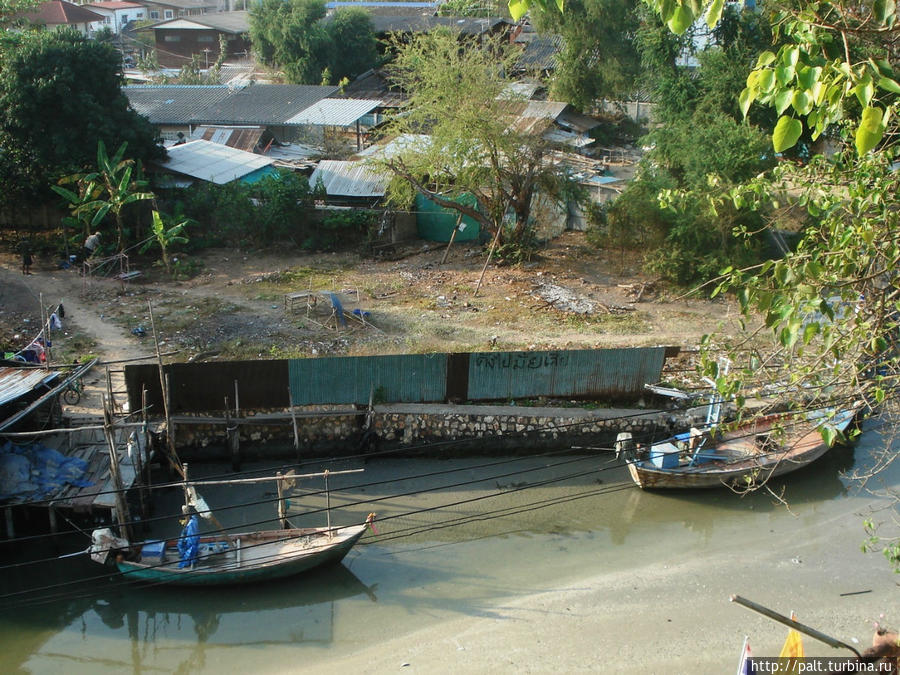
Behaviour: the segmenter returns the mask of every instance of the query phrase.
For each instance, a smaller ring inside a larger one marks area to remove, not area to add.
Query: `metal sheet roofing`
[[[122,88],[132,108],[138,113],[148,118],[151,123],[156,125],[173,124],[188,124],[194,122],[198,114],[213,105],[220,102],[233,94],[233,90],[224,85],[133,85]]]
[[[286,124],[304,124],[326,126],[337,126],[344,127],[353,125],[362,117],[381,105],[381,100],[365,99],[350,99],[324,98],[287,120]]]
[[[430,136],[422,134],[404,134],[394,138],[386,143],[371,146],[356,154],[365,157],[385,158],[388,159],[408,150],[419,150],[423,151],[431,145],[432,139]]]
[[[320,179],[328,195],[337,196],[362,197],[380,197],[384,195],[390,179],[390,175],[379,171],[364,162],[324,160],[319,163],[309,180],[310,185],[315,187]]]
[[[48,25],[65,25],[81,23],[89,23],[104,20],[104,16],[78,5],[60,0],[53,0],[39,4],[32,10],[21,13],[27,22]]]
[[[231,94],[203,110],[197,117],[196,122],[206,124],[239,124],[286,125],[288,120],[317,102],[337,92],[338,88],[333,86],[253,84]]]
[[[224,184],[241,178],[259,169],[274,164],[273,159],[204,140],[196,140],[168,148],[168,158],[158,164],[168,170],[218,184]]]
[[[60,375],[59,371],[50,371],[43,369],[32,368],[0,367],[0,406],[11,402],[33,391],[44,383],[49,383]]]
[[[191,135],[191,139],[201,139],[221,144],[249,152],[253,152],[259,144],[265,130],[260,126],[244,127],[200,126]]]

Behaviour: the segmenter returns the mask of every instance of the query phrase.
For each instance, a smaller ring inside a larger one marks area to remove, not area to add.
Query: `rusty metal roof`
[[[248,152],[254,152],[259,144],[262,136],[265,131],[264,127],[254,126],[247,127],[239,126],[200,126],[190,135],[194,139],[200,139],[217,143]]]
[[[33,391],[45,383],[49,383],[59,376],[59,371],[41,369],[37,368],[0,367],[0,406],[11,402]]]

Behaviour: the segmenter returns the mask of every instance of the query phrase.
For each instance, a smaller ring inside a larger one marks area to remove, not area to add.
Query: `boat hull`
[[[330,532],[324,528],[312,529],[278,530],[232,535],[229,540],[242,542],[245,560],[241,560],[235,550],[233,560],[223,560],[219,564],[178,568],[178,561],[151,563],[119,559],[115,565],[125,578],[140,582],[186,586],[217,586],[253,583],[294,576],[321,566],[340,562],[363,535],[367,524],[342,528],[336,528]],[[213,538],[205,538],[200,541],[208,541]]]
[[[780,449],[755,455],[749,454],[742,458],[731,461],[715,461],[691,466],[683,464],[668,468],[659,468],[647,459],[635,459],[628,462],[628,470],[634,482],[643,489],[700,489],[726,487],[744,489],[763,483],[770,478],[787,474],[801,469],[822,457],[831,448],[822,436],[815,420],[806,422],[806,428],[794,434],[784,442]],[[752,427],[738,428],[715,447],[717,451],[735,449],[752,444],[754,435],[765,436],[781,417],[773,416],[761,422],[754,422]],[[826,425],[842,433],[854,419],[857,408],[837,413]]]

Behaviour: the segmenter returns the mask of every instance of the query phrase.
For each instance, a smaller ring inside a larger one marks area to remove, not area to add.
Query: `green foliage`
[[[325,3],[321,0],[264,0],[250,8],[250,35],[255,51],[262,62],[272,67],[281,69],[289,82],[301,84],[327,84],[354,77],[372,67],[376,59],[376,45],[369,14],[361,8],[340,8],[326,21]]]
[[[97,142],[97,171],[65,177],[50,187],[67,201],[74,216],[85,228],[85,235],[92,228],[98,227],[104,220],[108,214],[112,214],[115,222],[117,235],[116,250],[120,252],[125,248],[127,236],[123,215],[125,207],[136,202],[153,199],[155,194],[148,192],[141,192],[148,186],[148,181],[133,177],[135,160],[125,158],[127,143],[122,143],[114,155],[108,156],[103,140]],[[77,192],[66,188],[67,183],[75,185]]]
[[[666,172],[644,172],[635,180],[629,183],[622,194],[603,210],[602,217],[596,217],[587,234],[589,241],[595,245],[610,248],[637,249],[652,250],[661,245],[670,229],[674,226],[677,216],[673,211],[662,207],[659,203],[658,196],[661,191],[675,187],[675,181]]]
[[[192,228],[191,247],[198,248],[220,245],[242,248],[255,248],[290,243],[307,250],[327,250],[352,246],[363,241],[373,223],[374,215],[369,211],[343,210],[330,212],[322,219],[321,212],[313,208],[314,194],[304,176],[284,170],[275,176],[265,178],[251,185],[235,182],[222,185],[206,184],[189,188],[183,196],[183,209],[185,214],[198,222]]]
[[[505,44],[485,38],[481,44],[448,30],[437,30],[392,43],[396,57],[389,70],[393,82],[410,94],[408,111],[391,119],[384,130],[387,136],[428,133],[428,141],[412,142],[400,154],[378,161],[379,165],[407,184],[394,180],[389,187],[389,199],[408,203],[412,189],[433,202],[478,221],[484,231],[496,233],[508,213],[512,215],[514,226],[502,231],[501,243],[514,243],[527,237],[533,197],[538,192],[555,199],[563,199],[567,179],[559,170],[545,161],[548,145],[539,134],[520,130],[517,123],[526,103],[500,96],[508,83],[501,74],[510,68],[515,57]],[[475,203],[469,199],[459,200],[464,195],[471,195]]]
[[[157,134],[147,119],[129,109],[127,100],[120,90],[120,56],[111,45],[85,39],[73,31],[7,34],[7,45],[0,58],[0,182],[3,186],[3,198],[7,204],[46,195],[47,187],[63,175],[79,172],[92,165],[98,142],[102,141],[110,147],[118,147],[127,141],[131,155],[138,161],[164,157],[164,150],[156,144]]]
[[[563,13],[553,7],[535,16],[536,26],[541,33],[547,32],[560,35],[563,41],[552,80],[551,95],[554,100],[566,101],[583,110],[589,110],[598,99],[612,99],[633,93],[640,68],[640,60],[634,44],[633,36],[638,27],[637,0],[569,0]]]
[[[152,217],[151,232],[153,236],[139,251],[143,254],[155,244],[160,248],[162,261],[167,273],[171,275],[173,271],[170,256],[170,250],[173,245],[187,243],[188,239],[184,232],[187,226],[193,222],[189,219],[176,220],[162,214],[156,210],[152,210]]]

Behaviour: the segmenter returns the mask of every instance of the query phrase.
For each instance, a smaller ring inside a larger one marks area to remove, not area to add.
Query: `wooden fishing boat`
[[[836,432],[844,432],[855,418],[860,407],[859,403],[846,409],[818,411],[802,414],[777,414],[758,417],[723,430],[714,425],[706,431],[692,429],[690,433],[640,447],[634,446],[629,434],[621,434],[617,442],[617,452],[626,459],[629,472],[636,485],[646,489],[681,489],[722,487],[745,488],[805,467],[821,457],[829,450]]]
[[[128,579],[146,582],[190,586],[229,585],[271,580],[299,574],[320,566],[340,562],[363,535],[374,516],[370,516],[364,524],[334,528],[296,528],[251,532],[238,534],[200,537],[198,555],[189,565],[182,567],[177,538],[166,541],[150,541],[119,548],[114,542],[94,535],[98,550],[109,552],[118,570]]]
[[[88,551],[95,562],[114,565],[125,578],[145,582],[187,586],[229,585],[271,580],[299,574],[324,565],[340,562],[363,535],[376,516],[371,513],[362,524],[332,528],[328,484],[328,476],[363,471],[358,469],[297,476],[290,474],[246,479],[199,481],[184,481],[185,504],[183,508],[185,529],[178,538],[130,543],[125,532],[118,536],[109,528],[96,529],[92,534],[92,544]],[[278,517],[283,529],[268,530],[229,534],[218,522],[202,497],[198,495],[196,487],[204,485],[259,483],[276,480]],[[295,528],[286,516],[285,488],[299,478],[325,476],[327,525],[322,527]],[[200,518],[214,522],[219,530],[207,535],[199,535]],[[185,479],[187,475],[187,466],[183,465]]]

